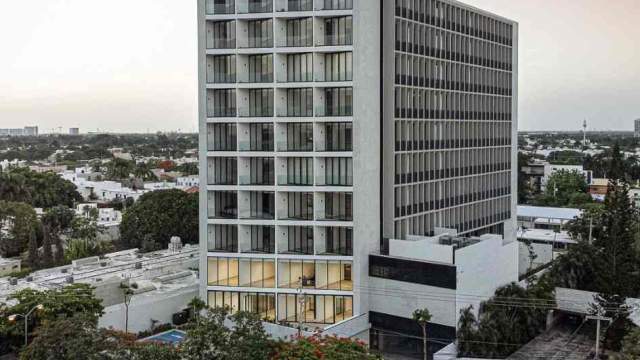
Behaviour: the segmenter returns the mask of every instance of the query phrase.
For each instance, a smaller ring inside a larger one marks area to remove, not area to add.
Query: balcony
[[[288,12],[309,11],[313,11],[313,0],[276,0],[275,6],[277,12]]]
[[[218,89],[212,90],[210,88],[207,92],[207,117],[236,117],[236,91],[233,89]]]
[[[323,141],[318,144],[319,151],[328,152],[352,152],[352,124],[350,123],[340,122],[342,123],[326,123],[321,125],[321,133],[324,134]]]
[[[240,233],[241,253],[256,253],[271,254],[275,253],[275,226],[270,226],[242,225],[240,228]]]
[[[313,140],[313,123],[287,123],[285,124],[278,124],[278,132],[279,140],[277,150],[283,152],[312,152],[314,147]]]
[[[207,21],[206,26],[206,49],[234,49],[236,46],[236,22],[232,20],[227,21]]]
[[[208,214],[209,218],[218,219],[235,219],[238,217],[237,198],[237,193],[232,191],[208,191]]]
[[[313,185],[314,161],[312,157],[287,157],[289,158],[279,159],[277,165],[279,169],[278,181],[278,185],[301,186],[309,186]]]
[[[353,256],[353,231],[351,228],[343,227],[323,227],[318,230],[319,235],[318,246],[318,255],[347,256]]]
[[[237,3],[238,7],[237,10],[238,14],[262,13],[266,13],[273,12],[273,0],[238,0]]]
[[[207,185],[237,185],[237,159],[232,157],[215,157],[207,159]]]
[[[235,14],[235,4],[233,0],[206,0],[206,15],[214,15],[231,14]]]
[[[236,225],[217,225],[219,224],[211,225],[208,225],[208,252],[230,252],[234,253],[238,251],[238,231]]]
[[[284,254],[307,255],[312,255],[314,252],[314,229],[310,226],[286,226],[280,228],[279,235],[279,253]]]
[[[275,196],[274,192],[252,191],[240,191],[239,198],[240,210],[239,215],[241,219],[266,220],[273,220],[275,217]]]
[[[341,87],[337,88],[324,88],[322,96],[324,99],[323,104],[316,106],[316,111],[315,109],[316,116],[324,116],[328,117],[337,116],[352,116],[352,87]]]
[[[239,185],[245,185],[270,186],[274,185],[274,158],[252,157],[250,158],[242,158],[239,160],[241,171],[239,178]]]
[[[317,0],[320,4],[320,9],[323,10],[351,10],[353,7],[353,0]]]
[[[207,124],[207,151],[236,151],[237,145],[236,124],[232,123],[217,123],[213,124]]]
[[[314,214],[313,209],[314,195],[313,193],[299,192],[290,192],[288,193],[281,193],[281,202],[278,209],[279,214],[278,218],[285,220],[312,221]]]
[[[328,221],[353,221],[352,206],[352,193],[329,192],[322,194],[324,204],[324,208],[319,209],[318,219]]]

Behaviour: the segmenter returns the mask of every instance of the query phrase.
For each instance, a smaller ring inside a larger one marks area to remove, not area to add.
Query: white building
[[[8,300],[9,296],[15,292],[24,289],[45,290],[63,287],[72,283],[82,283],[89,284],[95,288],[96,297],[102,300],[105,313],[99,320],[99,327],[112,327],[119,330],[124,330],[125,310],[122,291],[120,284],[135,284],[134,294],[129,309],[129,332],[137,332],[149,329],[156,322],[160,324],[172,322],[172,315],[186,309],[189,301],[198,295],[197,273],[192,270],[198,264],[198,246],[186,245],[177,250],[165,250],[142,254],[136,249],[108,254],[101,258],[95,257],[76,260],[71,265],[37,271],[22,279],[0,278],[0,303],[14,304],[16,300]]]
[[[581,216],[583,210],[571,208],[545,207],[538,206],[518,205],[517,208],[517,223],[519,231],[523,229],[554,229],[559,230],[563,228],[569,221],[574,220]]]
[[[515,219],[517,99],[517,23],[455,1],[442,0],[395,1],[353,0],[245,0],[227,1],[199,0],[200,226],[203,271],[201,295],[211,306],[228,305],[234,310],[252,310],[273,322],[294,324],[300,319],[310,327],[321,327],[370,315],[371,327],[395,332],[393,325],[408,321],[409,310],[392,314],[371,310],[370,254],[387,252],[386,240],[435,235],[437,228],[454,228],[460,236],[473,237],[494,233],[517,249]],[[439,317],[432,323],[454,333],[452,318]],[[493,274],[497,283],[508,276],[504,274]],[[376,346],[386,341],[380,331]],[[353,329],[355,335],[368,328]],[[510,261],[517,262],[517,250]]]
[[[115,181],[90,181],[75,172],[67,171],[59,173],[62,178],[71,182],[75,185],[78,191],[85,201],[89,201],[108,202],[116,200],[124,201],[129,198],[133,199],[135,201],[149,190],[134,190],[124,186],[120,183]]]
[[[561,171],[576,172],[581,174],[584,178],[587,185],[591,185],[593,177],[593,172],[590,170],[584,170],[583,165],[555,165],[547,163],[544,166],[544,175],[542,179],[541,189],[543,192],[546,188],[546,185],[552,175],[556,172]]]
[[[38,136],[38,127],[36,126],[27,126],[23,128],[0,128],[0,136]]]
[[[197,175],[189,175],[191,176],[186,176],[178,177],[176,180],[176,185],[181,188],[188,188],[195,187],[199,186],[199,176]]]

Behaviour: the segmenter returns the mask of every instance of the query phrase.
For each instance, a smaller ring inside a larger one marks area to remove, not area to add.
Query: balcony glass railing
[[[279,142],[278,143],[277,150],[281,152],[309,152],[313,151],[313,141],[302,144],[289,144],[285,141],[281,141]]]
[[[313,186],[313,176],[311,175],[304,176],[296,175],[278,175],[278,185],[283,185],[306,186]]]
[[[209,15],[232,14],[235,13],[235,4],[233,0],[222,1],[216,0],[206,0],[206,14]]]
[[[240,141],[238,145],[238,149],[241,151],[264,151],[269,152],[274,151],[273,141],[266,141],[258,144],[248,141]]]
[[[243,175],[239,177],[239,184],[242,185],[263,185],[267,186],[274,185],[274,180],[273,175],[269,176],[266,176],[261,179],[254,176],[253,177],[249,175]]]
[[[326,176],[320,181],[326,186],[352,186],[353,182],[353,177],[350,175],[345,175],[341,176]]]
[[[279,12],[286,11],[292,12],[295,11],[313,11],[313,0],[280,0],[279,3],[281,6],[275,10]]]
[[[353,0],[322,0],[322,5],[321,9],[324,10],[351,10],[353,7]]]
[[[324,105],[320,105],[315,107],[315,115],[321,117],[328,116],[326,117],[333,116],[352,116],[352,106],[346,104],[342,106],[332,106],[328,107]]]
[[[238,14],[255,13],[267,13],[273,11],[273,0],[238,0]]]

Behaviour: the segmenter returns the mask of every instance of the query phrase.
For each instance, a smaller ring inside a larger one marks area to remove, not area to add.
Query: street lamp
[[[18,317],[23,317],[24,319],[24,345],[27,346],[28,342],[28,319],[29,317],[34,311],[39,310],[43,310],[44,308],[43,304],[38,304],[25,314],[14,314],[9,316],[8,319],[11,323],[16,321]]]

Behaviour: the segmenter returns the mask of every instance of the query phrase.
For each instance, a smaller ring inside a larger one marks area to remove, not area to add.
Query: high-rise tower
[[[384,250],[386,238],[404,238],[410,235],[433,235],[438,227],[454,229],[461,235],[499,234],[515,239],[517,92],[517,23],[458,2],[446,0],[199,0],[199,90],[201,177],[200,216],[202,295],[210,304],[257,312],[268,321],[294,325],[301,319],[311,326],[323,327],[369,311],[368,255]],[[298,309],[303,296],[305,309]]]

